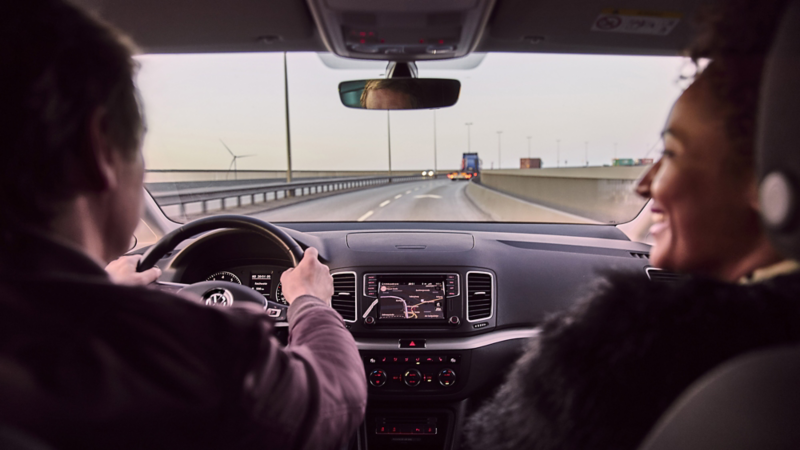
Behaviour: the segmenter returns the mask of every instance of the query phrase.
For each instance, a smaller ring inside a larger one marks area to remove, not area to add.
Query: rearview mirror
[[[339,84],[339,92],[342,103],[347,107],[361,109],[395,110],[426,109],[448,107],[454,105],[459,98],[461,83],[457,80],[445,79],[389,78],[366,80],[346,81]]]

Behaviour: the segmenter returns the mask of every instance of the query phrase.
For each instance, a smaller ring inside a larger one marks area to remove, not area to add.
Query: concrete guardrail
[[[482,171],[478,182],[487,188],[537,205],[575,215],[591,221],[606,223],[614,223],[625,222],[634,218],[646,202],[635,193],[636,182],[651,166],[637,166],[635,167],[607,167],[561,168],[507,170],[490,170]]]

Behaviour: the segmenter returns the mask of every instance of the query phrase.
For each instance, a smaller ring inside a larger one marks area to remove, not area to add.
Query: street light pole
[[[434,108],[433,113],[433,127],[434,161],[434,174],[438,173],[437,172],[437,143],[436,120],[436,111]]]
[[[471,122],[465,123],[466,127],[467,125],[468,133],[468,152],[471,152],[470,132],[470,128],[473,123]]]
[[[557,167],[560,167],[560,139],[558,139],[557,142]]]
[[[391,135],[390,116],[390,112],[391,111],[387,110],[387,133],[388,155],[388,168],[389,182],[392,183],[392,168],[391,145]]]
[[[287,157],[287,166],[286,179],[287,183],[292,182],[292,165],[291,150],[290,127],[289,102],[288,81],[287,55],[284,51],[284,70],[285,92],[285,113],[286,135]]]
[[[498,137],[498,169],[501,169],[502,158],[501,157],[501,137],[502,131],[497,131]]]
[[[528,142],[528,159],[532,158],[531,157],[531,136],[527,136]]]

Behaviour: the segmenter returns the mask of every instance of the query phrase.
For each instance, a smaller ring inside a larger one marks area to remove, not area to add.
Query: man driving
[[[317,261],[317,250],[309,248],[300,264],[282,275],[283,293],[289,304],[289,347],[283,347],[273,336],[273,323],[263,312],[237,308],[214,308],[148,288],[114,285],[102,267],[126,251],[142,210],[144,169],[141,149],[144,127],[133,79],[137,67],[130,42],[111,26],[60,0],[11,1],[0,21],[2,39],[0,79],[3,142],[0,169],[0,368],[0,427],[7,425],[57,448],[151,448],[340,448],[362,421],[366,400],[366,385],[356,344],[337,313],[328,306],[334,289],[328,268]]]

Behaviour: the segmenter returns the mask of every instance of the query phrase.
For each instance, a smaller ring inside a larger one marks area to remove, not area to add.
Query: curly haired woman
[[[653,215],[651,264],[691,276],[676,284],[653,283],[640,277],[609,276],[591,296],[574,308],[547,321],[515,366],[503,386],[468,420],[466,442],[473,449],[621,450],[635,449],[662,413],[694,380],[724,361],[748,351],[769,346],[800,342],[800,274],[794,261],[784,260],[768,241],[759,221],[754,155],[756,105],[763,64],[784,1],[739,0],[714,11],[703,18],[701,32],[690,53],[694,61],[708,57],[711,61],[675,103],[663,132],[664,154],[643,178],[636,191],[652,200]]]

